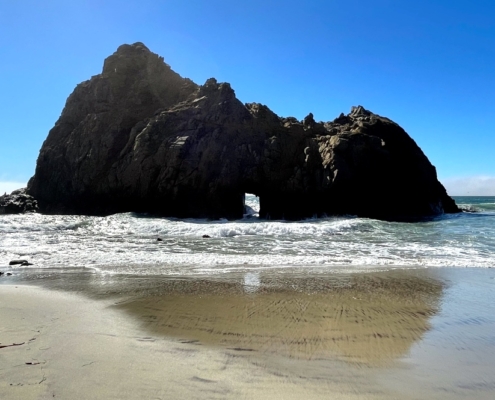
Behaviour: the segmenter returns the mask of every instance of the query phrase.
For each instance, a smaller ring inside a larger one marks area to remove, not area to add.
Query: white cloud
[[[5,193],[10,193],[14,190],[26,187],[27,183],[25,182],[18,182],[0,181],[0,195],[2,195]]]
[[[452,178],[441,180],[447,190],[448,194],[454,196],[495,196],[495,176],[472,176],[468,177],[462,177]]]

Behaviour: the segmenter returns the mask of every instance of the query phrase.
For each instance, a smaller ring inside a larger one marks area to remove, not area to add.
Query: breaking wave
[[[0,267],[6,267],[11,259],[24,258],[34,265],[26,268],[51,268],[86,267],[102,273],[147,274],[213,274],[244,270],[273,268],[284,269],[288,268],[329,270],[333,268],[420,267],[494,267],[495,247],[493,239],[495,235],[495,198],[468,198],[456,199],[461,206],[476,208],[477,212],[443,216],[430,221],[415,223],[387,222],[349,216],[312,219],[297,222],[260,220],[257,216],[258,209],[257,198],[247,197],[248,209],[244,219],[236,221],[159,218],[130,213],[113,215],[106,217],[72,216],[53,216],[37,214],[0,216]]]

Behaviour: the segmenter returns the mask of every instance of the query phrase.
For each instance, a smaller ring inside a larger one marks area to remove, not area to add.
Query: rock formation
[[[175,217],[240,218],[243,213],[245,192],[260,196],[260,217],[295,219],[327,214],[347,214],[386,219],[411,219],[448,212],[458,212],[458,208],[437,179],[435,170],[421,150],[402,128],[388,119],[374,114],[359,106],[346,115],[342,114],[332,122],[316,123],[311,113],[302,122],[292,118],[280,118],[263,104],[242,104],[228,83],[218,83],[213,77],[201,86],[179,76],[157,55],[151,52],[141,43],[122,46],[104,62],[103,72],[78,85],[68,99],[62,114],[42,146],[34,176],[28,184],[28,192],[38,200],[41,212],[54,213],[104,214],[129,211],[146,212]]]
[[[21,189],[13,191],[11,194],[5,194],[0,197],[0,215],[5,214],[15,214],[29,212],[36,212],[38,209],[37,201],[33,197],[26,193],[26,189]]]

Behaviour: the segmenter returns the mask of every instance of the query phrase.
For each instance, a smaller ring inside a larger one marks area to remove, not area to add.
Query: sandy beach
[[[40,273],[34,276],[1,277],[0,298],[0,399],[137,399],[211,398],[272,399],[327,398],[332,399],[492,399],[495,391],[495,306],[492,299],[495,292],[495,271],[491,269],[410,269],[364,273],[338,273],[316,276],[259,274],[206,279],[105,277],[86,273]]]

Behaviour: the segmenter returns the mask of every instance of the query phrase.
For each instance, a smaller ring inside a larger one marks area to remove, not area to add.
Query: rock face
[[[20,189],[14,191],[10,194],[5,194],[0,197],[0,215],[5,214],[15,214],[29,212],[34,212],[38,211],[38,207],[37,202],[33,197],[26,193],[26,189]]]
[[[296,219],[326,214],[349,214],[386,219],[411,219],[459,210],[437,179],[435,169],[414,141],[396,123],[355,106],[349,115],[342,114],[332,122],[316,123],[310,113],[302,122],[292,118],[280,118],[265,106],[257,103],[241,104],[229,84],[210,79],[201,87],[179,76],[158,56],[150,51],[141,43],[122,46],[105,61],[102,73],[79,85],[70,96],[62,113],[41,149],[35,174],[28,185],[28,192],[38,200],[41,212],[56,213],[104,214],[129,211],[148,212],[177,217],[240,218],[243,213],[245,192],[260,196],[260,217]]]

